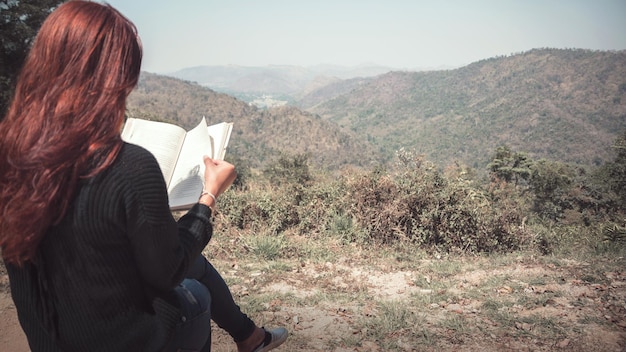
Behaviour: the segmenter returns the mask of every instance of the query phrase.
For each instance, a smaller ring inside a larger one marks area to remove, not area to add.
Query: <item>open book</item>
[[[183,210],[191,208],[198,200],[203,188],[205,167],[202,156],[207,155],[212,158],[223,160],[232,129],[232,123],[223,122],[215,125],[208,126],[204,117],[196,127],[187,132],[182,128],[172,124],[133,118],[127,119],[121,135],[124,141],[141,146],[151,152],[157,160],[161,168],[168,190],[170,209],[175,210]]]

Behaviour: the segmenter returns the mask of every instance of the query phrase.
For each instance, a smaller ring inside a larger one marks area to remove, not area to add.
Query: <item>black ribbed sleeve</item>
[[[141,147],[125,144],[115,163],[105,171],[82,184],[71,207],[61,222],[49,230],[40,245],[37,263],[18,268],[7,264],[13,297],[21,324],[28,338],[32,351],[157,351],[163,346],[180,314],[171,290],[182,280],[189,266],[210,240],[212,233],[210,208],[197,204],[176,223],[169,209],[166,188],[160,168],[152,155]]]

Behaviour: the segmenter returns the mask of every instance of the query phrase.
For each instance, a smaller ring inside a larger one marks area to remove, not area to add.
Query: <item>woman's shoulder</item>
[[[149,158],[154,159],[154,156],[146,149],[140,146],[131,143],[125,142],[123,142],[123,146],[120,153],[122,156],[140,158]]]
[[[125,142],[118,156],[116,161],[112,166],[111,171],[118,177],[122,177],[130,181],[137,179],[143,180],[152,179],[161,180],[163,177],[160,166],[152,153],[142,147]]]
[[[160,192],[161,189],[165,190],[166,186],[161,169],[154,155],[142,147],[125,142],[120,152],[116,161],[112,166],[108,178],[113,182],[130,187],[132,194],[145,194],[155,192]]]
[[[130,143],[124,142],[123,146],[120,152],[118,159],[119,163],[127,167],[143,168],[149,166],[154,167],[158,167],[158,163],[154,155],[144,148],[140,146]]]

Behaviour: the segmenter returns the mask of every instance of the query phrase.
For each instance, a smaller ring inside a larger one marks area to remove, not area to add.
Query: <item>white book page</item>
[[[185,130],[178,126],[166,123],[145,120],[141,119],[129,118],[126,122],[121,136],[124,141],[141,146],[151,152],[157,160],[161,168],[165,181],[169,185],[175,168],[177,159],[180,153],[185,137]]]
[[[203,160],[204,155],[213,156],[213,151],[212,142],[207,130],[206,120],[203,118],[199,125],[192,130],[188,131],[171,181],[168,189],[169,195],[170,208],[175,209],[185,208],[192,204],[196,203],[203,189],[205,168]]]
[[[222,123],[217,124],[209,126],[208,127],[209,134],[213,140],[214,154],[211,158],[222,160],[224,160],[226,150],[226,146],[228,145],[233,124],[231,123],[222,122]]]

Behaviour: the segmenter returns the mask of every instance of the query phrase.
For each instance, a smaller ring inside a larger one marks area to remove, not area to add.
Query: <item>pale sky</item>
[[[251,66],[284,65],[310,66],[320,64],[350,65],[375,64],[400,69],[419,69],[463,66],[482,59],[526,51],[535,48],[578,48],[600,50],[626,50],[626,0],[178,0],[108,0],[137,26],[144,48],[143,70],[155,73],[166,73],[189,67],[205,65],[232,65]]]

